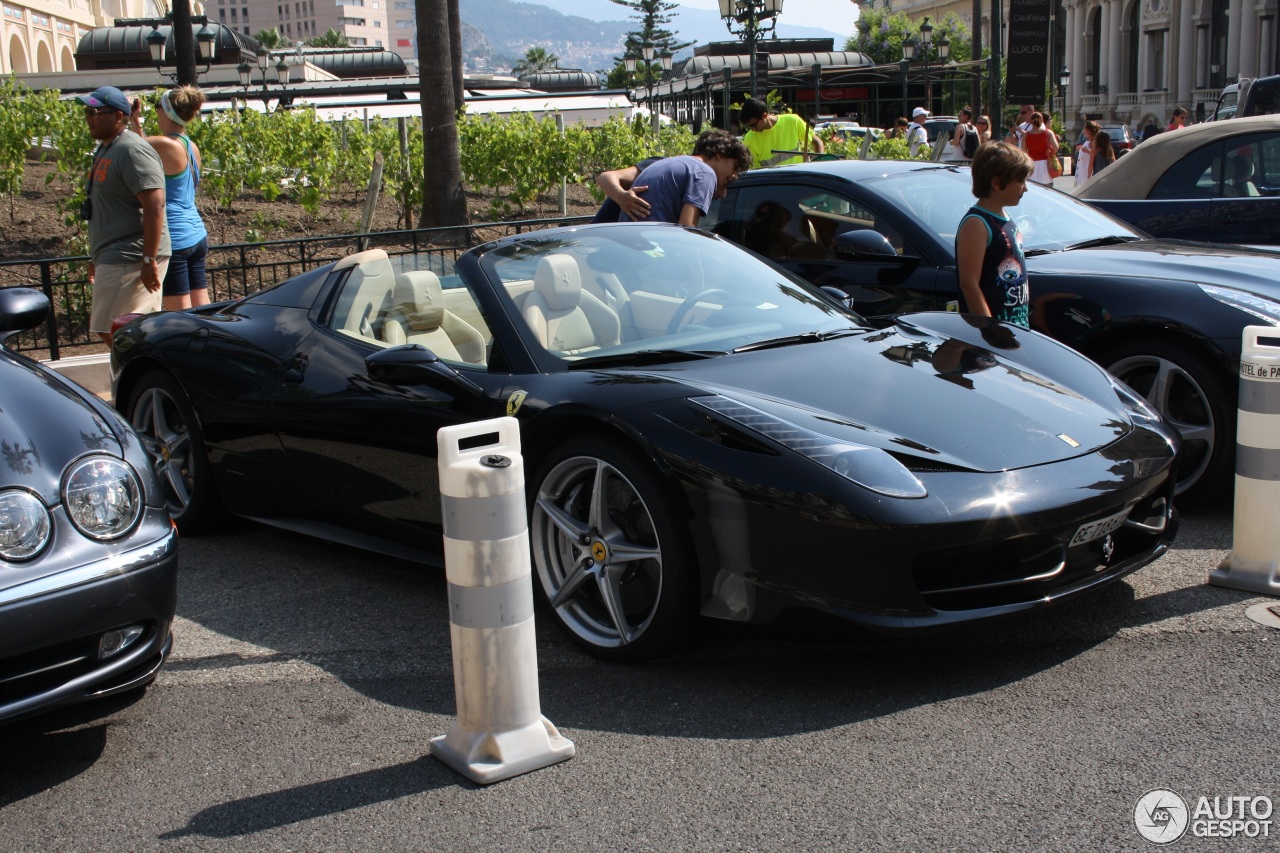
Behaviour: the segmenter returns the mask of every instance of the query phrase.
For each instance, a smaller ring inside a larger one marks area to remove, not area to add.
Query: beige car
[[[1209,122],[1162,134],[1146,141],[1072,191],[1074,195],[1154,236],[1210,242],[1266,246],[1280,245],[1280,231],[1275,224],[1280,217],[1280,116],[1273,115]]]

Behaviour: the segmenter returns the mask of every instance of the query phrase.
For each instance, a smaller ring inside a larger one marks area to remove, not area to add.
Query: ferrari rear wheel
[[[531,504],[530,530],[535,568],[542,591],[564,630],[594,656],[613,661],[639,661],[667,651],[681,638],[696,618],[696,564],[687,528],[656,471],[636,450],[603,438],[591,437],[561,446],[549,456],[536,479]]]
[[[1110,351],[1106,363],[1110,372],[1143,396],[1180,435],[1182,444],[1178,459],[1176,494],[1204,498],[1215,495],[1225,487],[1231,476],[1234,441],[1234,406],[1223,391],[1223,379],[1205,359],[1186,348],[1162,341],[1140,340],[1127,343]]]
[[[129,421],[139,433],[152,463],[153,470],[164,492],[170,514],[182,534],[191,534],[207,528],[218,517],[220,508],[214,490],[204,442],[196,416],[181,386],[167,373],[155,371],[143,376],[134,388],[127,410]]]

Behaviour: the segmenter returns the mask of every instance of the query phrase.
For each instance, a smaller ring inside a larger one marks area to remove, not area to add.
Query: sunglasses
[[[109,107],[101,107],[97,108],[87,107],[84,110],[84,114],[86,118],[89,118],[106,113],[116,112],[117,111]]]

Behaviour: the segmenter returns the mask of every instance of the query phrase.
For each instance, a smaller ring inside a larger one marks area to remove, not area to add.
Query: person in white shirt
[[[1016,121],[1010,129],[1005,141],[1009,144],[1021,147],[1023,135],[1031,128],[1031,116],[1036,110],[1035,104],[1028,104],[1021,107]]]
[[[927,133],[924,127],[924,123],[928,118],[930,114],[928,110],[922,107],[915,107],[912,116],[912,123],[909,128],[907,136],[910,157],[915,158],[920,148],[928,145]]]

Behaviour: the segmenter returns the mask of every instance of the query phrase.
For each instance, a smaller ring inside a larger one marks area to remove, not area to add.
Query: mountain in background
[[[619,14],[617,19],[597,21],[558,10],[580,8],[581,0],[547,0],[543,5],[505,0],[459,0],[462,22],[480,32],[480,36],[464,31],[464,61],[473,69],[505,74],[530,47],[539,46],[560,57],[560,67],[593,70],[610,70],[621,55],[626,33],[639,27],[639,21],[629,18],[624,7],[601,0],[601,12]],[[681,40],[702,44],[714,41],[727,41],[733,38],[714,11],[684,8],[677,10],[669,27]],[[833,38],[838,51],[848,35],[815,28],[790,26],[780,21],[777,34],[781,38]],[[687,50],[677,56],[687,56],[692,52]]]

